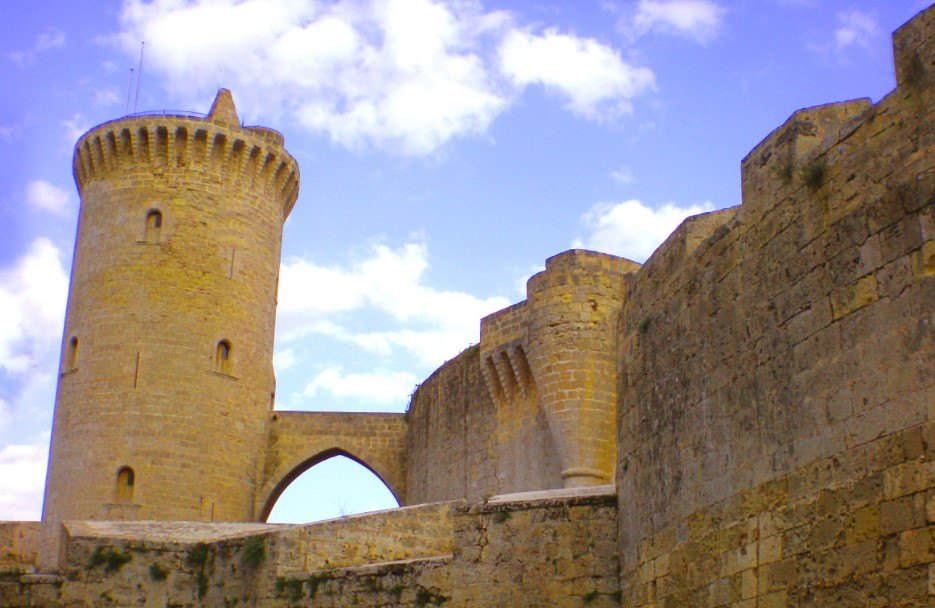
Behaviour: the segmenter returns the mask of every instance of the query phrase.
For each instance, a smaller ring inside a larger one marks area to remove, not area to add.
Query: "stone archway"
[[[258,489],[254,511],[260,521],[265,521],[276,501],[289,484],[310,468],[330,458],[340,455],[347,457],[369,470],[383,482],[400,505],[406,504],[405,448],[406,444],[406,423],[402,414],[345,413],[325,412],[286,412],[278,411],[271,414],[270,429],[262,484]]]
[[[266,522],[275,506],[286,489],[301,476],[312,468],[334,457],[342,456],[360,465],[371,473],[384,484],[398,504],[401,504],[399,497],[389,483],[376,471],[364,461],[343,449],[337,448],[331,448],[318,453],[299,463],[295,466],[274,485],[264,493],[260,500],[262,507],[260,511],[260,521]]]

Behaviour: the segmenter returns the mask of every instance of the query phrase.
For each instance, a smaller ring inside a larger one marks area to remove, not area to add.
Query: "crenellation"
[[[935,18],[929,10],[921,12],[917,17],[909,21],[894,32],[893,37],[894,60],[897,84],[897,90],[911,96],[918,93],[931,94],[931,83],[935,65],[935,48],[930,35]]]
[[[129,128],[124,128],[120,130],[120,148],[118,154],[122,163],[127,163],[131,162],[134,154],[134,145],[131,132]]]
[[[149,130],[147,125],[140,125],[136,130],[136,137],[135,142],[137,147],[136,150],[136,157],[138,162],[142,162],[147,164],[152,165],[153,161],[151,157],[151,152],[149,138]]]

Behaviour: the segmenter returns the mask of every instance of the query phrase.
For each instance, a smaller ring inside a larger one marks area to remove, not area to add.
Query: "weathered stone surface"
[[[895,34],[899,70],[922,70],[874,106],[865,100],[800,111],[749,154],[743,165],[744,201],[731,220],[687,256],[673,256],[666,242],[633,278],[619,324],[621,396],[618,423],[618,483],[623,605],[694,605],[702,596],[709,607],[756,599],[759,605],[925,605],[930,602],[924,569],[935,559],[935,544],[925,506],[935,481],[930,450],[935,392],[935,310],[929,261],[932,236],[929,217],[935,202],[935,144],[929,74],[935,59],[935,10],[930,9]],[[647,565],[666,558],[665,575]]]

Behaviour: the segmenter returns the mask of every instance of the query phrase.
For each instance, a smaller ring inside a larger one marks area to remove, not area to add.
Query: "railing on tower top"
[[[152,110],[127,114],[120,119],[129,118],[151,116],[169,116],[184,117],[202,119],[206,119],[211,115],[209,114],[184,110]],[[241,121],[241,127],[246,128],[257,128],[268,129],[260,125],[246,125],[243,119]]]
[[[204,113],[182,110],[156,110],[154,111],[147,111],[134,113],[125,115],[123,118],[127,118],[147,116],[177,116],[204,119],[210,115]]]

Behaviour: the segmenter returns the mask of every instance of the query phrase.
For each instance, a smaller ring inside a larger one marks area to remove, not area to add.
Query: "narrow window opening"
[[[135,483],[135,475],[133,469],[129,467],[123,467],[117,471],[116,503],[132,503]]]
[[[68,342],[66,358],[66,370],[72,370],[77,369],[78,363],[78,338],[74,335]]]
[[[230,341],[226,340],[222,340],[217,344],[215,366],[217,372],[227,374],[231,374],[231,361],[232,347]]]
[[[161,235],[161,229],[163,221],[162,213],[157,210],[150,210],[146,216],[145,235],[145,240],[148,242],[159,242]]]

